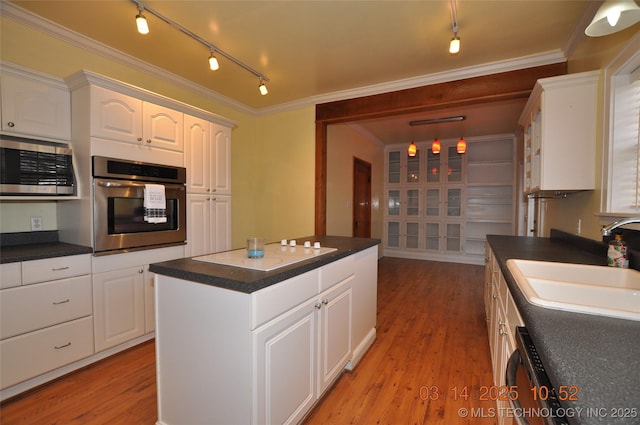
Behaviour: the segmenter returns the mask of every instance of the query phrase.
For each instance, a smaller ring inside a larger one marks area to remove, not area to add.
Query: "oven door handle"
[[[518,368],[522,363],[520,351],[516,349],[511,355],[507,363],[505,382],[507,389],[517,385],[516,378]],[[509,401],[512,408],[517,411],[522,411],[522,407],[519,398],[509,397]],[[517,425],[530,425],[524,415],[514,415],[514,418]]]
[[[119,188],[144,188],[146,184],[142,183],[130,182],[125,182],[105,181],[99,180],[95,182],[98,186],[110,188],[116,187]],[[164,186],[169,187],[176,187],[177,189],[184,188],[184,185],[168,184],[164,184]],[[163,184],[162,182],[157,184]]]

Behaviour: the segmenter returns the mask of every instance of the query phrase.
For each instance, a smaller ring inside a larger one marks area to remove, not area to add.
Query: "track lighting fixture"
[[[139,13],[136,17],[136,22],[138,30],[141,34],[147,34],[149,30],[146,19],[143,14],[143,11],[147,12],[190,38],[206,47],[210,51],[209,62],[209,69],[214,70],[219,69],[219,64],[216,55],[221,56],[234,63],[248,72],[259,78],[260,82],[259,88],[262,95],[266,95],[268,91],[264,82],[270,81],[266,76],[250,67],[234,57],[210,43],[186,28],[163,15],[157,11],[143,4],[142,0],[129,0],[136,5]]]
[[[215,71],[219,69],[219,64],[217,59],[215,55],[214,56],[214,51],[211,51],[210,54],[208,61],[209,62],[209,66],[212,71]]]
[[[148,23],[142,12],[143,8],[142,7],[138,7],[138,12],[139,12],[136,16],[136,23],[137,29],[140,34],[145,35],[149,33],[149,30]]]
[[[268,90],[262,78],[260,78],[259,89],[261,95],[265,95],[268,94]]]
[[[585,30],[585,34],[592,37],[605,36],[620,31],[640,22],[640,9],[634,0],[613,0],[611,1],[605,1],[600,7],[596,13],[592,21]]]
[[[415,157],[417,153],[417,147],[413,141],[412,141],[408,147],[407,152],[409,157]]]
[[[460,39],[458,35],[458,26],[457,15],[456,0],[450,0],[451,19],[452,23],[453,37],[450,42],[449,49],[449,53],[454,55],[460,52]]]

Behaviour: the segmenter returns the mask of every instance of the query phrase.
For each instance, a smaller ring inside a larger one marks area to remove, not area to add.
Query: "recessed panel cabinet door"
[[[145,330],[144,267],[133,267],[120,270],[102,273],[93,274],[94,331],[95,335],[95,351],[97,352],[133,339],[144,334]]]
[[[254,417],[252,423],[259,424],[297,424],[312,406],[317,398],[316,387],[316,363],[317,319],[316,306],[317,300],[313,298],[295,309],[276,318],[254,332],[254,346],[256,351],[254,355],[255,372],[254,379]]]
[[[184,132],[183,128],[184,121],[182,112],[177,111],[147,102],[143,102],[143,133],[144,143],[153,147],[182,152],[184,151]]]
[[[319,324],[320,328],[319,363],[318,394],[322,394],[341,373],[351,357],[352,350],[351,343],[352,337],[351,333],[352,309],[352,283],[354,279],[353,275],[320,295],[321,308]]]
[[[60,85],[48,84],[46,82],[5,72],[0,77],[2,108],[2,131],[19,136],[37,136],[49,140],[69,141],[71,137],[71,107],[69,90]]]
[[[136,144],[141,143],[143,135],[142,128],[142,100],[99,87],[91,86],[91,136],[110,140],[114,140]]]

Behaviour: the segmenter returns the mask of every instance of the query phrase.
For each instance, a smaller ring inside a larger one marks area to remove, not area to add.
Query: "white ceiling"
[[[207,1],[148,0],[144,3],[268,77],[269,95],[258,94],[258,78],[220,57],[221,70],[213,72],[207,68],[208,49],[146,12],[151,32],[144,37],[136,32],[134,18],[137,13],[136,5],[129,0],[87,1],[59,0],[37,1],[10,1],[16,5],[92,39],[214,91],[257,112],[278,108],[304,101],[320,102],[402,88],[407,88],[455,78],[463,70],[481,73],[496,72],[502,64],[533,63],[537,60],[560,61],[575,42],[601,2],[584,0],[457,0],[458,21],[462,52],[454,56],[447,51],[452,32],[449,1],[373,1]],[[396,117],[358,123],[380,143],[396,143],[411,139],[439,137],[458,137],[463,130],[466,136],[512,132],[523,101],[501,102],[492,108],[466,107],[462,110],[437,111],[410,117]],[[408,120],[438,117],[461,113],[468,117],[461,129],[459,123],[434,126],[408,127]]]

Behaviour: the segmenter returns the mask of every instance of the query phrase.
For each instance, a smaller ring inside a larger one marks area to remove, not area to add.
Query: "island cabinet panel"
[[[156,275],[156,341],[158,364],[158,387],[159,425],[192,424],[294,424],[300,422],[318,400],[348,365],[354,366],[363,353],[354,354],[353,346],[365,351],[375,340],[375,325],[377,277],[377,245],[281,281],[251,293],[239,292],[209,284],[194,282],[166,276],[161,273]],[[353,321],[356,310],[365,318]],[[359,338],[354,340],[354,329]]]
[[[157,358],[158,424],[169,425],[196,424],[251,424],[251,375],[252,371],[251,352],[250,296],[243,293],[169,277],[156,275],[156,352]]]

